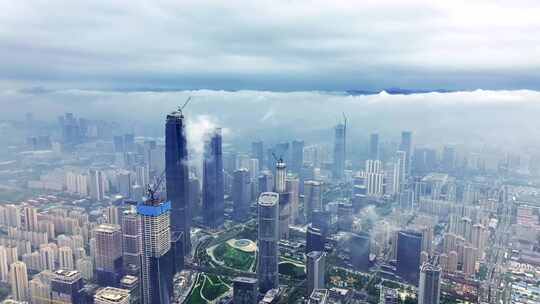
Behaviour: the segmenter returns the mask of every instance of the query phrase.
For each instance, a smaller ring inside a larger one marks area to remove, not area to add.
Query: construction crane
[[[182,115],[182,111],[188,104],[191,101],[192,97],[193,96],[189,96],[186,100],[183,105],[178,107],[178,111],[180,115]]]
[[[153,201],[157,200],[157,197],[155,195],[159,189],[165,177],[166,171],[165,169],[161,174],[156,180],[155,185],[154,183],[153,188],[149,183],[147,186],[147,191],[149,200],[153,202]]]

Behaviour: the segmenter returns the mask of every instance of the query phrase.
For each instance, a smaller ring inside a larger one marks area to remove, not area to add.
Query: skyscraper
[[[167,115],[165,131],[165,161],[166,183],[167,198],[170,202],[171,206],[171,214],[170,218],[171,224],[171,231],[183,234],[184,253],[189,254],[191,250],[190,230],[191,224],[191,218],[189,206],[189,183],[188,158],[186,134],[184,117],[181,111],[175,111]]]
[[[313,211],[318,210],[322,210],[322,194],[321,183],[316,181],[304,181],[304,209],[306,218],[308,222],[311,222],[312,216]]]
[[[394,195],[397,195],[401,192],[402,188],[403,183],[404,185],[405,180],[404,178],[406,158],[406,153],[403,151],[397,151],[394,163],[393,182],[393,191],[392,191]]]
[[[10,269],[11,267],[10,274],[10,281],[12,292],[13,298],[18,301],[29,301],[29,288],[28,283],[27,268],[25,263],[17,261],[11,264]]]
[[[325,246],[325,238],[320,229],[317,228],[310,225],[307,227],[306,236],[306,254],[313,251],[323,251]]]
[[[367,185],[367,195],[372,196],[378,197],[384,195],[384,173],[381,161],[377,160],[366,160],[366,165],[365,174]]]
[[[205,147],[203,165],[203,211],[202,209],[203,220],[206,226],[213,228],[217,228],[223,225],[224,219],[224,196],[223,173],[222,148],[222,144],[221,129],[218,128],[213,131],[205,143]]]
[[[280,239],[289,239],[289,226],[291,214],[290,197],[289,193],[286,192],[286,177],[287,173],[286,166],[285,162],[281,159],[276,162],[275,179],[274,185],[275,185],[274,191],[279,194],[279,233]]]
[[[102,201],[104,198],[104,191],[105,193],[104,186],[104,179],[103,172],[98,170],[92,170],[94,169],[90,170],[89,180],[89,184],[90,196],[91,198],[97,201]]]
[[[250,175],[248,169],[242,168],[235,171],[233,175],[232,193],[233,207],[233,217],[235,221],[245,221],[248,219],[250,206],[251,188]]]
[[[440,275],[441,269],[437,266],[426,263],[422,265],[420,273],[420,278],[418,292],[418,304],[439,304],[440,296]]]
[[[314,251],[307,253],[306,258],[307,287],[307,295],[311,295],[312,291],[318,289],[325,289],[325,253],[320,251]]]
[[[258,219],[259,223],[258,228],[258,255],[259,253],[257,271],[259,287],[259,292],[265,294],[268,290],[278,288],[278,243],[279,237],[278,230],[279,194],[272,192],[265,192],[260,195],[258,203]]]
[[[253,142],[251,146],[251,157],[254,158],[258,159],[259,167],[262,169],[265,163],[264,160],[264,146],[262,141],[256,141],[258,142]]]
[[[122,235],[120,226],[111,224],[100,224],[94,231],[96,242],[95,262],[97,279],[98,283],[103,286],[116,286],[118,283],[122,273]]]
[[[412,132],[408,131],[403,131],[401,134],[401,140],[399,148],[400,151],[404,151],[405,153],[405,169],[404,176],[407,177],[410,175],[411,151],[412,153]]]
[[[350,259],[351,263],[355,269],[366,271],[370,268],[370,262],[369,257],[371,250],[370,238],[369,234],[365,233],[358,233],[360,234],[353,233],[348,234],[347,246],[350,252]]]
[[[257,286],[257,280],[253,278],[238,277],[233,280],[233,304],[256,304],[258,295]]]
[[[344,174],[345,167],[346,147],[346,122],[343,124],[338,124],[335,128],[334,149],[333,172],[333,177],[336,179],[342,179]]]
[[[372,133],[370,136],[369,149],[368,158],[374,160],[379,160],[379,134],[377,133]]]
[[[417,232],[409,231],[398,231],[397,252],[397,272],[402,278],[411,283],[416,284],[418,281],[420,265],[420,256],[422,245],[422,234]]]
[[[299,175],[303,165],[303,157],[304,141],[297,140],[293,140],[292,145],[291,162],[289,166],[291,171],[292,172]]]
[[[54,303],[84,303],[83,292],[84,284],[80,272],[73,270],[56,270],[51,280],[51,291],[52,299]]]
[[[171,236],[170,225],[171,201],[163,201],[151,194],[149,199],[137,205],[137,212],[141,218],[142,240],[142,255],[141,272],[143,296],[143,304],[159,304],[168,303],[173,291],[174,259],[171,249]]]
[[[124,211],[122,218],[122,236],[123,258],[123,264],[124,272],[130,274],[135,275],[139,275],[141,261],[140,260],[141,257],[142,235],[141,227],[139,218],[135,210],[131,209],[131,210]]]

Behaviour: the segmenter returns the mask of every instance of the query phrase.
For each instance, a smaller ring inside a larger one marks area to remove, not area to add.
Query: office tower
[[[117,187],[118,193],[124,197],[125,198],[130,198],[131,196],[131,187],[132,183],[131,178],[131,174],[129,171],[123,170],[116,174],[117,182]]]
[[[97,280],[100,285],[105,286],[117,286],[119,280],[121,276],[122,268],[122,235],[120,226],[111,224],[101,224],[95,228],[94,233],[96,242],[95,263]]]
[[[426,263],[422,265],[420,272],[420,278],[418,292],[418,304],[438,304],[440,299],[440,273],[441,269],[437,266]]]
[[[96,201],[100,201],[104,200],[105,187],[104,182],[105,184],[103,173],[102,171],[92,169],[91,171],[90,169],[89,179],[89,183],[90,197]]]
[[[290,168],[291,172],[295,173],[295,174],[299,175],[303,165],[303,157],[304,141],[294,140],[292,143],[292,148]]]
[[[346,248],[348,248],[350,253],[350,259],[351,263],[355,269],[365,271],[369,270],[370,264],[369,255],[371,251],[371,245],[370,238],[369,234],[365,233],[347,233],[348,238],[346,244]]]
[[[170,227],[171,205],[171,201],[163,201],[151,195],[149,199],[137,205],[137,211],[141,219],[142,237],[142,252],[141,279],[143,294],[143,304],[158,304],[169,303],[169,299],[172,295],[174,268],[174,252],[171,251],[171,234]]]
[[[70,303],[75,304],[80,303],[84,303],[84,299],[83,290],[84,286],[83,281],[81,275],[78,271],[72,270],[56,270],[54,274],[51,279],[51,291],[52,301],[55,303]]]
[[[297,223],[299,220],[299,179],[295,177],[289,176],[286,179],[286,192],[289,193],[289,201],[291,212],[291,216],[290,218],[291,224]]]
[[[58,249],[59,253],[59,267],[60,269],[69,270],[73,270],[74,268],[73,253],[71,248],[69,247],[61,247]]]
[[[323,251],[325,246],[325,238],[320,229],[317,228],[310,225],[307,227],[306,236],[306,254],[313,251]]]
[[[325,253],[320,251],[314,251],[307,253],[306,258],[307,293],[309,296],[315,289],[324,289],[325,285]]]
[[[313,291],[309,297],[308,304],[325,304],[329,303],[329,294],[327,289],[317,289]]]
[[[404,171],[405,180],[410,174],[410,167],[412,148],[412,132],[408,131],[403,131],[401,134],[401,140],[399,148],[399,150],[405,152],[405,173]]]
[[[175,111],[167,116],[165,140],[166,186],[167,198],[171,204],[171,214],[170,218],[171,224],[171,232],[182,232],[183,236],[184,252],[189,255],[191,251],[190,229],[191,225],[191,217],[189,205],[189,184],[188,159],[185,123],[184,117],[181,111]]]
[[[15,262],[10,265],[10,281],[13,298],[18,301],[28,301],[29,299],[28,281],[27,270],[26,264],[22,262]]]
[[[223,174],[222,151],[222,144],[221,129],[215,129],[209,136],[208,140],[205,143],[205,147],[203,165],[203,211],[202,209],[203,220],[206,226],[213,228],[217,228],[223,225],[224,219],[224,203]]]
[[[343,178],[345,168],[346,148],[346,120],[344,124],[338,124],[335,128],[334,149],[333,172],[333,176],[335,179],[339,179]]]
[[[135,210],[131,209],[124,212],[122,218],[122,236],[123,258],[123,264],[124,272],[135,275],[139,273],[140,269],[141,247],[142,247],[141,240],[141,227],[139,218]]]
[[[432,226],[426,226],[421,229],[422,235],[422,251],[429,253],[427,254],[431,254],[433,250],[434,229]]]
[[[37,212],[36,208],[35,208],[31,206],[26,206],[24,207],[23,208],[23,220],[24,218],[23,226],[22,228],[27,231],[38,231],[38,225]]]
[[[81,258],[76,261],[76,270],[80,272],[83,279],[87,281],[88,281],[92,280],[94,276],[93,273],[94,273],[93,268],[93,263],[91,259],[86,257],[85,258]]]
[[[130,295],[128,290],[118,288],[110,287],[106,287],[98,290],[94,296],[94,304],[130,304]]]
[[[348,203],[341,202],[339,203],[338,204],[337,212],[338,222],[338,229],[341,231],[352,231],[353,221],[353,214],[354,216],[352,204]]]
[[[388,288],[381,285],[380,296],[379,304],[398,304],[399,302],[399,294],[397,289]]]
[[[393,182],[393,194],[396,195],[400,193],[405,182],[405,173],[406,153],[403,151],[397,151],[394,163]]]
[[[243,168],[234,171],[233,178],[232,192],[233,208],[233,217],[235,221],[243,222],[247,220],[249,216],[250,203],[251,193],[251,188],[250,175],[248,170]]]
[[[257,271],[259,288],[259,292],[263,294],[270,290],[278,287],[278,244],[279,236],[278,231],[279,193],[265,192],[260,195],[258,202],[258,244],[259,248],[258,253],[259,254]]]
[[[377,160],[366,160],[365,174],[367,186],[367,194],[370,196],[376,196],[376,197],[384,195],[384,173],[381,161]]]
[[[130,300],[131,303],[136,304],[141,303],[141,288],[140,284],[139,279],[137,276],[127,275],[120,280],[120,288],[123,289],[127,290],[129,292]]]
[[[379,134],[377,133],[373,133],[370,135],[369,148],[368,159],[375,160],[380,160],[379,151]]]
[[[9,269],[8,265],[7,251],[5,247],[4,246],[0,246],[0,281],[6,283],[9,281]]]
[[[31,280],[29,282],[29,289],[30,303],[35,304],[49,304],[51,299],[50,294],[50,286],[42,281],[41,279],[36,276]]]
[[[264,156],[264,145],[262,141],[257,141],[259,142],[253,142],[251,145],[251,157],[254,158],[258,159],[261,170],[265,163]]]
[[[315,228],[320,229],[320,231],[324,238],[326,238],[330,232],[331,218],[332,216],[330,211],[325,211],[316,209],[312,213],[311,225]]]
[[[304,194],[304,185],[305,181],[311,180],[315,180],[314,168],[313,164],[309,163],[304,163],[301,169],[301,171],[299,175],[299,192],[300,194]]]
[[[289,193],[286,193],[286,177],[287,173],[286,169],[286,165],[283,159],[279,159],[276,164],[275,177],[274,187],[274,191],[279,194],[279,235],[280,239],[288,239],[289,235],[289,227],[291,212],[289,199],[290,199]]]
[[[264,192],[268,192],[273,191],[274,187],[274,182],[273,175],[270,171],[266,170],[261,172],[261,174],[258,179],[259,193],[259,195]]]
[[[253,158],[248,160],[248,170],[250,174],[250,179],[253,181],[255,181],[260,174],[260,168],[258,159]]]
[[[418,280],[420,265],[420,254],[422,246],[422,234],[411,231],[398,231],[397,252],[397,272],[402,278],[411,283],[416,284]]]
[[[241,277],[237,277],[233,279],[233,304],[256,304],[258,296],[257,285],[257,280],[253,278]]]
[[[312,216],[313,211],[318,210],[322,210],[322,194],[321,183],[316,181],[304,181],[304,205],[305,215],[308,222],[311,222]]]

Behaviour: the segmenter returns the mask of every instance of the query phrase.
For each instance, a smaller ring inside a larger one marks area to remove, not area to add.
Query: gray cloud
[[[183,89],[343,90],[359,88],[378,89],[387,87],[465,89],[486,88],[490,89],[540,88],[537,79],[540,68],[539,46],[540,42],[540,4],[536,1],[344,1],[229,1],[223,2],[191,1],[4,1],[0,5],[0,84],[3,88],[38,86],[52,88],[118,89],[133,90],[144,88]]]

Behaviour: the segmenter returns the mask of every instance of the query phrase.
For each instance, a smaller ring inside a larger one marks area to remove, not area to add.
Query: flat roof
[[[279,194],[274,192],[263,192],[259,197],[258,201],[259,205],[264,206],[272,206],[276,205],[279,201]]]

